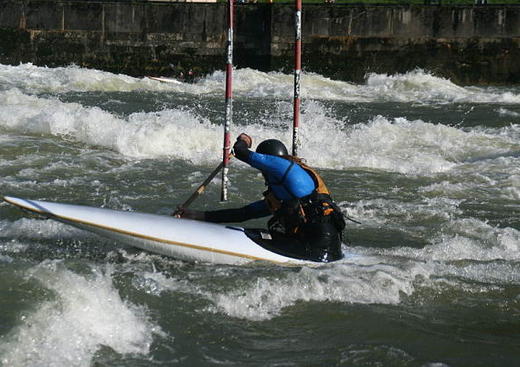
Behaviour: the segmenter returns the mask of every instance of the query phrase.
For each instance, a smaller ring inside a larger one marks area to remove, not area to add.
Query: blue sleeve
[[[287,170],[291,164],[289,160],[276,156],[258,153],[251,151],[249,153],[248,162],[251,166],[258,169],[274,178],[281,180]]]
[[[311,194],[316,187],[313,178],[300,166],[282,157],[264,154],[259,153],[249,150],[245,142],[240,140],[235,143],[234,148],[235,156],[242,161],[259,170],[264,174],[268,185],[278,199],[283,200],[291,199],[295,197],[300,198]]]
[[[300,198],[311,194],[316,187],[313,178],[299,165],[281,157],[262,154],[254,152],[249,152],[249,165],[260,170],[266,175],[266,179],[275,196],[281,200],[287,200],[295,197]]]

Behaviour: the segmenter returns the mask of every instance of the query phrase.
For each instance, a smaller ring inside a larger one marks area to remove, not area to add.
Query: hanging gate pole
[[[223,154],[223,158],[222,163],[223,167],[222,174],[222,180],[221,201],[226,201],[228,194],[228,165],[230,157],[230,126],[232,123],[233,112],[232,107],[232,84],[233,62],[233,41],[234,9],[234,0],[228,0],[228,21],[227,44],[226,53],[227,53],[226,76],[225,101],[225,118],[224,131]]]
[[[301,103],[300,96],[301,68],[302,37],[301,25],[302,15],[302,0],[295,0],[296,7],[295,16],[295,49],[294,58],[295,56],[294,65],[294,92],[293,115],[293,132],[292,155],[297,156],[300,142],[299,141],[298,132],[300,120],[300,107]]]

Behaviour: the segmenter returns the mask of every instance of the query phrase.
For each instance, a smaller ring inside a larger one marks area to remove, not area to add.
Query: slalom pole
[[[292,155],[297,156],[298,153],[299,143],[298,131],[300,122],[300,107],[301,103],[300,96],[301,70],[302,35],[301,23],[302,13],[302,0],[295,0],[296,9],[295,14],[295,42],[294,65],[294,92],[293,115],[293,132]]]
[[[226,201],[228,196],[228,167],[230,155],[230,126],[232,123],[233,112],[232,105],[232,84],[233,62],[233,36],[234,14],[234,0],[228,0],[228,23],[227,46],[226,82],[225,95],[225,116],[224,133],[222,169],[222,180],[221,201]]]

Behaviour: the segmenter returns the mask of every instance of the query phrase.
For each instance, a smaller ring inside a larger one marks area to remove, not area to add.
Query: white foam
[[[502,116],[513,117],[520,117],[520,113],[519,113],[502,107],[497,110],[498,114]]]
[[[518,261],[520,257],[520,232],[514,229],[494,227],[480,220],[467,218],[457,219],[459,201],[442,198],[433,198],[426,206],[407,205],[397,202],[381,201],[377,212],[380,217],[374,219],[373,226],[407,230],[418,236],[429,230],[420,226],[414,227],[418,217],[425,222],[436,216],[443,227],[430,239],[430,244],[422,248],[397,247],[391,248],[363,247],[349,248],[345,259],[335,263],[292,271],[277,268],[271,272],[263,271],[256,273],[254,268],[239,271],[226,267],[212,266],[212,281],[207,285],[207,270],[202,265],[197,274],[186,277],[170,276],[155,272],[144,272],[133,282],[136,287],[157,296],[165,292],[178,292],[195,295],[208,300],[213,304],[205,310],[222,313],[232,317],[258,321],[280,316],[284,311],[300,302],[331,302],[365,304],[397,304],[409,297],[421,297],[422,292],[443,287],[447,284],[458,289],[467,286],[469,291],[490,291],[489,286],[472,285],[475,280],[486,281],[491,285],[518,282],[515,264],[503,261]],[[219,278],[227,279],[224,286],[214,280]],[[481,277],[482,268],[487,274]],[[363,226],[368,226],[363,218]],[[380,210],[387,211],[381,215]]]
[[[378,116],[367,124],[356,125],[344,132],[335,134],[326,128],[316,136],[312,136],[313,142],[306,141],[302,150],[305,157],[306,149],[310,149],[308,155],[311,156],[311,150],[319,144],[322,146],[321,153],[318,157],[314,156],[313,164],[322,167],[341,169],[361,167],[413,174],[423,174],[447,171],[456,165],[452,152],[449,145],[464,134],[459,130],[431,124],[420,121],[409,121],[401,118],[392,121],[382,116]],[[312,123],[309,130],[315,133],[319,130]],[[326,145],[322,145],[324,135],[328,136]]]
[[[221,312],[232,317],[258,321],[269,319],[278,316],[287,308],[301,301],[309,302],[313,301],[326,302],[398,304],[403,296],[413,294],[415,277],[428,277],[431,272],[431,268],[422,264],[407,263],[398,266],[385,264],[386,260],[379,257],[360,257],[350,256],[340,262],[317,268],[303,268],[297,272],[284,272],[278,269],[270,276],[255,275],[251,277],[238,276],[227,267],[218,267],[212,272],[213,276],[225,278],[227,285],[223,290],[213,282],[209,286],[203,281],[208,275],[201,277],[202,283],[198,283],[198,277],[194,276],[189,279],[178,279],[155,272],[143,272],[134,283],[136,287],[157,296],[165,292],[178,292],[196,295],[212,302],[212,306],[206,307],[206,311]]]
[[[0,220],[0,229],[1,237],[20,239],[26,238],[35,239],[76,238],[86,238],[95,236],[89,233],[55,221],[49,220],[43,220],[24,218],[22,218],[12,222],[5,220]]]
[[[428,223],[449,221],[463,212],[458,207],[463,200],[452,199],[443,197],[435,197],[433,198],[422,198],[414,202],[404,202],[400,200],[382,198],[361,200],[349,203],[345,202],[339,202],[340,207],[350,215],[362,221],[364,227],[379,227],[383,226],[387,229],[395,229],[400,231],[409,230],[413,230],[417,225],[420,229],[423,223],[428,222]]]
[[[421,120],[410,121],[403,118],[389,119],[379,115],[367,123],[345,126],[344,122],[330,116],[329,111],[320,103],[311,101],[304,106],[302,117],[306,128],[301,131],[302,148],[300,153],[311,165],[324,168],[343,169],[359,167],[384,170],[406,174],[428,174],[448,171],[462,162],[475,157],[499,155],[518,148],[518,143],[514,139],[519,132],[516,126],[492,130],[478,129],[467,131],[453,127],[428,123]],[[198,164],[214,163],[220,160],[222,131],[220,126],[211,123],[207,118],[183,109],[172,109],[149,113],[141,112],[122,118],[96,107],[85,107],[76,103],[65,103],[55,99],[30,96],[14,89],[0,93],[0,128],[8,129],[21,134],[41,134],[55,136],[104,147],[116,151],[129,158],[146,158],[161,157],[178,158]],[[262,120],[252,121],[244,130],[255,138],[255,142],[275,136],[289,144],[292,133],[284,121]],[[280,103],[282,119],[285,110],[290,111],[290,103]],[[313,153],[320,150],[319,156]]]
[[[391,75],[368,73],[365,84],[353,84],[324,77],[314,73],[302,73],[302,98],[351,102],[375,102],[379,101],[434,104],[457,103],[495,103],[520,104],[520,94],[493,88],[461,87],[444,78],[437,77],[426,71],[419,69],[407,73]],[[146,78],[138,78],[74,66],[51,68],[35,66],[31,64],[21,64],[17,66],[0,65],[0,84],[5,88],[19,88],[28,93],[65,93],[71,91],[129,91],[144,90],[164,92],[171,91],[196,95],[207,94],[224,96],[225,75],[224,71],[217,71],[210,75],[202,76],[194,83],[162,83]],[[234,92],[236,96],[271,98],[291,100],[293,91],[293,75],[276,72],[267,73],[245,68],[234,70]]]
[[[349,102],[393,102],[435,104],[460,103],[487,103],[520,104],[520,95],[509,91],[503,91],[495,88],[465,87],[458,86],[447,79],[435,76],[432,73],[418,69],[404,74],[396,74],[392,75],[371,73],[366,76],[366,82],[362,84],[354,84],[325,77],[315,73],[302,73],[301,82],[301,95],[303,99],[327,100]],[[286,74],[278,72],[262,72],[251,69],[246,68],[235,70],[233,85],[235,95],[243,97],[264,98],[272,98],[288,100],[292,100],[294,78],[292,74]],[[222,93],[225,80],[225,72],[219,71],[203,78],[189,88],[185,85],[184,92],[213,94]]]
[[[64,103],[56,99],[49,99],[26,95],[15,89],[0,93],[0,127],[26,134],[41,134],[57,136],[111,149],[131,158],[160,157],[174,157],[202,162],[219,157],[222,130],[205,119],[183,110],[167,110],[150,113],[135,113],[124,119],[95,107],[85,107],[76,103]]]
[[[74,65],[63,67],[50,68],[46,67],[40,67],[29,63],[16,66],[0,65],[0,85],[19,88],[28,93],[63,93],[73,91],[87,92],[90,91],[125,91],[148,90],[172,90],[171,84],[165,84],[146,78],[136,78],[121,74],[115,74],[98,70],[82,68]]]
[[[480,289],[496,289],[501,291],[505,285],[509,284],[516,286],[520,280],[520,265],[513,263],[491,262],[487,261],[470,264],[466,264],[462,266],[458,264],[447,264],[439,263],[436,267],[436,276],[445,278],[452,277],[456,277],[463,280],[468,283],[475,283],[474,288],[479,289],[478,284],[486,283],[486,287],[480,287]]]
[[[249,281],[245,284],[231,291],[215,293],[209,295],[215,304],[216,309],[231,316],[253,320],[260,320],[269,319],[280,314],[284,308],[291,306],[300,301],[336,302],[369,304],[373,303],[386,304],[398,304],[404,295],[411,295],[414,291],[414,280],[419,276],[429,276],[431,269],[427,266],[415,263],[401,264],[400,267],[388,265],[388,261],[374,258],[370,264],[364,264],[368,259],[358,258],[353,262],[348,259],[330,266],[318,268],[302,268],[298,273],[286,273],[285,277],[261,278]]]
[[[92,268],[92,274],[80,275],[69,270],[60,261],[46,261],[33,268],[29,276],[29,280],[36,280],[53,294],[50,299],[39,304],[36,310],[20,316],[20,324],[6,338],[7,342],[0,347],[2,352],[1,361],[6,366],[90,366],[97,350],[102,346],[106,346],[121,354],[148,354],[155,334],[161,334],[161,329],[150,320],[144,307],[135,305],[122,299],[112,282],[112,276],[109,266],[102,268]]]
[[[434,259],[442,259],[459,260],[463,259],[482,260],[520,260],[520,231],[509,227],[502,228],[492,226],[485,222],[476,219],[468,218],[464,218],[449,222],[446,227],[445,233],[440,234],[437,238],[433,239],[431,248],[426,249]]]
[[[458,261],[462,260],[481,261],[507,260],[518,261],[520,257],[520,231],[510,227],[499,227],[493,226],[484,221],[473,218],[456,218],[444,223],[441,229],[429,240],[430,244],[420,249],[401,247],[385,250],[361,251],[366,254],[401,256],[422,261]]]
[[[504,188],[500,191],[500,195],[503,199],[510,200],[515,200],[520,203],[520,174],[513,174],[505,180],[503,184]]]
[[[403,74],[388,75],[386,74],[376,74],[372,73],[367,76],[367,87],[387,101],[430,103],[505,103],[516,104],[520,103],[520,95],[512,93],[508,91],[502,92],[491,88],[465,87],[458,86],[445,78],[437,77],[430,73],[421,69],[419,69]]]
[[[160,272],[142,272],[139,276],[134,279],[134,285],[135,287],[144,291],[149,294],[157,296],[164,292],[179,292],[191,294],[199,294],[200,290],[197,286],[185,279],[177,279],[173,277],[169,277]]]
[[[520,169],[516,159],[501,159],[498,161],[494,161],[479,162],[478,164],[464,165],[455,170],[451,176],[450,181],[441,181],[419,188],[418,192],[427,196],[445,196],[456,199],[463,199],[467,198],[468,192],[472,192],[472,200],[482,200],[494,202],[498,199],[513,200],[518,200],[520,192]]]
[[[0,255],[0,263],[6,264],[7,263],[11,263],[13,262],[13,258],[9,256],[1,254]]]

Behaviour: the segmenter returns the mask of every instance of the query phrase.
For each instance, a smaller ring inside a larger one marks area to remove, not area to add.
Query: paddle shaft
[[[211,173],[197,189],[189,198],[172,213],[172,216],[177,216],[181,214],[184,209],[185,209],[196,199],[204,192],[206,188],[216,175],[221,171],[225,164],[223,160]],[[233,157],[233,154],[229,154],[228,161]]]
[[[197,189],[183,204],[176,209],[172,215],[172,216],[176,216],[181,214],[183,210],[184,209],[185,209],[197,198],[204,192],[207,186],[219,172],[220,172],[224,165],[224,162],[221,162],[215,169]]]

